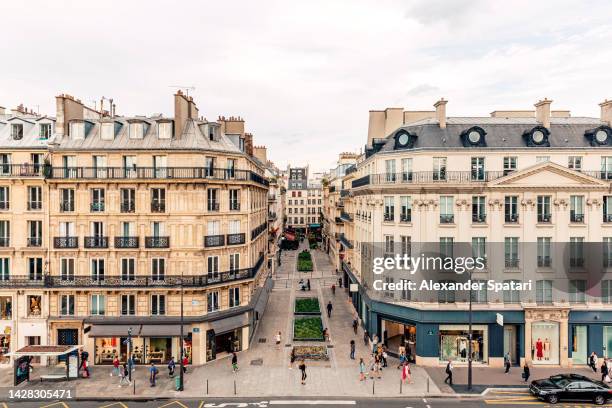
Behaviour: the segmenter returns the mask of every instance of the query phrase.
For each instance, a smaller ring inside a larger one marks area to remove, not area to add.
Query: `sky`
[[[3,3],[0,30],[0,105],[11,109],[20,104],[54,116],[55,95],[66,92],[93,106],[102,96],[115,99],[118,115],[172,114],[174,86],[189,87],[202,115],[210,120],[232,115],[245,117],[247,131],[254,134],[255,144],[268,146],[268,157],[280,167],[309,164],[315,172],[332,168],[340,151],[360,152],[367,140],[368,111],[394,107],[428,111],[441,96],[448,100],[448,116],[485,116],[495,109],[532,109],[534,103],[545,97],[553,100],[553,109],[570,109],[573,116],[599,116],[599,103],[612,97],[612,1],[518,0],[510,2],[475,0],[417,0],[201,1],[36,1]]]

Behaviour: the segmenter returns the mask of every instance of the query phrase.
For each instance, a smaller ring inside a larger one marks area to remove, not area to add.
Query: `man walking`
[[[522,376],[525,382],[528,382],[528,380],[530,376],[530,369],[528,364],[527,361],[524,365]]]
[[[504,356],[504,360],[505,372],[506,374],[509,373],[510,367],[511,367],[510,354],[508,351]]]
[[[350,359],[355,359],[355,353],[356,345],[354,340],[351,340],[350,343]]]
[[[353,326],[354,334],[357,335],[358,329],[358,321],[356,317],[353,321],[352,328]]]
[[[151,387],[155,387],[156,385],[156,377],[158,373],[158,370],[154,363],[151,363],[151,365],[149,369],[149,371],[150,379],[149,377]]]
[[[597,367],[598,357],[596,353],[594,352],[592,352],[589,358],[589,365],[593,371],[594,372],[596,373],[597,371]]]
[[[236,352],[232,352],[232,361],[231,359],[232,369],[235,374],[238,370],[238,360]]]
[[[449,358],[446,368],[445,373],[446,371],[447,376],[444,381],[444,382],[449,384],[451,387],[453,384],[453,378],[452,380],[453,374],[453,367],[452,362]]]
[[[167,367],[168,367],[169,373],[169,377],[174,377],[175,370],[176,364],[174,360],[174,357],[171,357]]]
[[[299,365],[299,368],[301,372],[301,381],[302,385],[305,385],[306,383],[306,378],[307,378],[305,361],[303,360],[302,359]]]
[[[364,330],[363,341],[364,341],[364,345],[367,347],[369,343],[369,338],[367,330]]]
[[[332,309],[333,309],[332,303],[330,300],[327,305],[327,312],[328,318],[331,318]]]
[[[606,377],[608,376],[609,369],[608,371],[607,361],[605,359],[604,362],[601,366],[601,381],[604,382],[606,381]]]

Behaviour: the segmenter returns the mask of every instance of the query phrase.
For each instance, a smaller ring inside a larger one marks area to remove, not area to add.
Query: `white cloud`
[[[202,113],[211,120],[220,115],[243,115],[257,145],[266,144],[271,158],[283,167],[288,162],[310,163],[314,169],[326,169],[340,151],[358,151],[366,141],[368,110],[400,105],[415,109],[428,109],[441,95],[449,100],[449,115],[484,115],[496,108],[528,108],[544,95],[555,100],[555,107],[571,109],[574,114],[598,115],[597,103],[607,97],[612,77],[612,26],[607,17],[612,11],[612,4],[605,1],[520,1],[508,3],[459,0],[322,1],[298,2],[268,1],[246,2],[107,1],[94,3],[74,1],[47,2],[43,1],[14,2],[3,5],[4,20],[0,28],[0,78],[0,105],[11,107],[21,103],[53,114],[55,94],[67,92],[89,101],[105,96],[115,98],[120,113],[145,114],[160,112],[171,114],[173,89],[167,86],[177,84],[196,85],[194,95]]]

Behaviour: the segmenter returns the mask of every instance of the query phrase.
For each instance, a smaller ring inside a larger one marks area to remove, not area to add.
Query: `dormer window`
[[[142,139],[144,136],[144,126],[142,122],[134,122],[129,124],[129,135],[130,139]]]
[[[486,132],[481,128],[475,125],[474,127],[464,130],[460,135],[464,147],[486,147],[486,142],[485,138]]]
[[[172,137],[172,122],[168,121],[164,121],[166,122],[158,122],[158,135],[159,139],[171,139]]]
[[[114,122],[105,122],[101,123],[101,131],[100,136],[102,140],[112,140],[114,139],[114,135],[115,129]]]
[[[590,144],[593,146],[605,146],[612,145],[612,129],[607,126],[602,126],[585,132],[585,136],[590,139]]]
[[[81,140],[85,138],[84,122],[72,122],[70,125],[70,135],[73,140]]]
[[[537,126],[530,130],[525,131],[523,134],[527,146],[534,147],[550,147],[549,137],[551,132],[546,128],[541,126]]]
[[[50,123],[40,123],[39,126],[39,138],[45,140],[50,138],[52,134],[52,124]]]
[[[23,124],[12,124],[11,127],[11,136],[13,140],[21,140],[23,137]]]
[[[408,149],[413,147],[417,137],[416,135],[405,130],[401,130],[396,133],[394,137],[395,141],[394,148],[395,150],[400,149]]]

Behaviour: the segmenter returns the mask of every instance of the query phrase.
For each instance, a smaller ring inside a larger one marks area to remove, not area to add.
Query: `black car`
[[[602,382],[581,375],[573,374],[562,374],[552,376],[546,379],[534,380],[530,386],[530,392],[538,398],[553,404],[563,400],[574,401],[591,401],[598,405],[604,404],[608,399],[612,398],[612,389]]]

